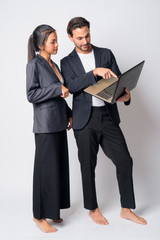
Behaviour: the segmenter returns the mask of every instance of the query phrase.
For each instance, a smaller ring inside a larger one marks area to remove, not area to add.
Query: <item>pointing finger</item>
[[[117,78],[117,75],[110,70],[110,74],[114,77]]]

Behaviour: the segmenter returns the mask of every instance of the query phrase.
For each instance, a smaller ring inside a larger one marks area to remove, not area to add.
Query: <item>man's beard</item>
[[[89,50],[90,46],[90,44],[85,44],[87,45],[83,45],[79,47],[76,47],[80,49],[80,50],[85,52]],[[86,48],[82,47],[84,46],[88,46]]]

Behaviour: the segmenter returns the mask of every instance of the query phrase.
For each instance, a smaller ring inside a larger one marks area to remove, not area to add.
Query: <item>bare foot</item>
[[[109,224],[107,220],[105,220],[107,219],[103,217],[98,208],[97,208],[93,210],[90,210],[89,215],[93,221],[97,224],[104,225],[108,225]]]
[[[140,224],[145,225],[147,224],[146,220],[134,214],[131,210],[126,208],[122,208],[121,210],[120,217],[124,219],[130,220],[136,223]]]
[[[62,223],[63,221],[63,219],[61,218],[57,220],[52,219],[53,222],[58,223]]]
[[[48,233],[57,232],[58,230],[50,225],[47,221],[46,219],[41,219],[39,220],[35,218],[33,218],[33,220],[43,232]]]

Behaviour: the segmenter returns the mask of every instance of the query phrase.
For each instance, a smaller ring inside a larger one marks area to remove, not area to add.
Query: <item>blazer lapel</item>
[[[101,66],[101,60],[100,51],[98,51],[98,49],[93,45],[92,45],[94,52],[95,58],[95,62],[96,68]]]
[[[49,64],[41,55],[37,54],[37,56],[41,63],[43,63],[47,69],[54,77],[55,78],[59,81],[61,81],[59,79],[52,69]],[[53,62],[53,61],[52,60],[52,62]]]
[[[85,70],[79,57],[75,49],[71,52],[70,57],[73,58],[74,58],[74,60],[76,67],[76,72],[79,73],[84,74],[85,72]]]
[[[76,71],[80,72],[78,73],[83,73],[84,75],[85,71],[85,70],[77,53],[75,49],[71,52],[70,56],[74,58],[74,61],[76,65]],[[94,51],[95,59],[95,64],[96,68],[101,66],[101,58],[100,51],[98,51],[98,50],[93,44],[92,46]]]

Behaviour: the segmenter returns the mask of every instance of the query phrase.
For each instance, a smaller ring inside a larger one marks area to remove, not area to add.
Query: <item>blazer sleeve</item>
[[[82,91],[85,88],[96,83],[95,76],[94,78],[93,71],[88,72],[83,74],[83,73],[79,76],[78,77],[70,67],[67,61],[68,60],[62,59],[61,62],[61,71],[64,78],[65,84],[66,86],[69,90],[71,94]]]
[[[29,102],[34,103],[39,103],[59,96],[62,94],[61,87],[61,83],[54,83],[49,85],[49,86],[42,88],[40,86],[37,67],[36,62],[31,62],[27,64],[26,71],[26,80],[27,98]]]

